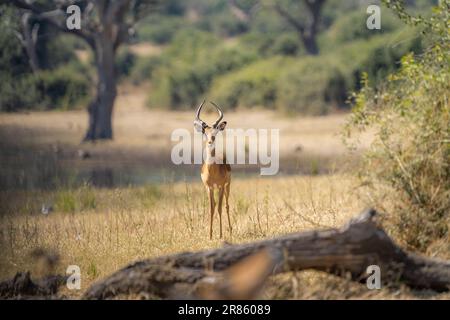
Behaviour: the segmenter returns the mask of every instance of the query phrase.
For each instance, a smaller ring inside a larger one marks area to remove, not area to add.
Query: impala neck
[[[214,164],[215,162],[215,148],[212,148],[206,147],[206,156],[205,163],[208,164]]]

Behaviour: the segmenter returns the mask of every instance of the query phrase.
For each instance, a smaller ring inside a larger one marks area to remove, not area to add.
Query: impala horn
[[[218,127],[217,126],[223,118],[223,113],[220,107],[216,104],[214,102],[210,101],[211,104],[215,106],[219,114],[219,118],[214,122],[213,127],[214,128]]]
[[[200,119],[200,116],[201,110],[205,102],[205,100],[203,100],[203,101],[199,107],[198,108],[196,113],[196,117],[193,123],[199,125],[202,129],[206,128],[208,126],[204,121]]]

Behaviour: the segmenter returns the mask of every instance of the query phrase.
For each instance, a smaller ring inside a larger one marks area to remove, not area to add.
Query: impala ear
[[[218,130],[223,131],[225,128],[227,123],[228,122],[224,121],[220,123],[217,127]]]
[[[195,122],[194,120],[194,128],[195,128],[197,132],[204,133],[205,131],[206,126],[201,122],[196,120]]]

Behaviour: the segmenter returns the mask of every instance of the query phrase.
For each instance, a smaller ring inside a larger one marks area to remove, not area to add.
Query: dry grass
[[[2,193],[2,203],[7,196],[16,200],[9,203],[0,221],[1,243],[0,278],[6,278],[21,270],[31,270],[36,272],[37,266],[30,254],[35,248],[44,248],[58,252],[62,257],[57,271],[63,273],[68,265],[79,265],[82,273],[82,291],[64,291],[69,297],[76,298],[94,281],[111,273],[135,260],[184,251],[199,250],[221,246],[223,241],[218,238],[218,219],[216,214],[214,240],[208,240],[209,215],[207,211],[207,200],[201,183],[169,183],[165,185],[114,189],[96,189],[85,187],[72,190],[61,190],[53,192]],[[315,177],[302,177],[234,179],[232,183],[231,208],[233,235],[229,234],[226,222],[224,232],[226,241],[236,243],[251,241],[286,233],[323,227],[339,227],[364,206],[351,191],[354,183],[352,176],[340,175],[328,175]],[[277,276],[269,281],[263,294],[262,298],[358,298],[390,299],[395,298],[449,298],[449,295],[438,295],[428,292],[413,292],[405,288],[387,288],[380,291],[370,291],[365,286],[316,272],[304,272],[295,274]],[[46,216],[40,212],[40,203],[53,203],[55,210]],[[64,206],[69,199],[73,199],[75,206]]]
[[[35,112],[24,114],[0,114],[1,173],[13,181],[49,170],[51,176],[54,165],[79,170],[91,166],[106,168],[117,164],[132,169],[139,166],[145,169],[143,175],[156,175],[156,165],[169,168],[161,183],[146,184],[140,187],[116,186],[108,189],[69,184],[45,191],[40,189],[16,190],[3,186],[0,190],[0,279],[11,277],[18,271],[30,270],[35,275],[42,271],[30,255],[34,249],[43,248],[58,252],[61,257],[57,272],[64,273],[68,265],[80,265],[82,274],[82,291],[63,291],[69,297],[76,298],[93,282],[135,260],[184,251],[192,251],[221,246],[222,242],[218,237],[218,223],[216,214],[213,241],[208,240],[209,215],[207,211],[207,198],[195,167],[195,181],[180,182],[184,175],[175,177],[169,166],[171,142],[170,134],[174,128],[192,129],[192,112],[151,111],[143,108],[147,88],[122,86],[114,115],[114,123],[116,138],[113,142],[93,144],[80,144],[88,120],[84,110],[65,112]],[[233,236],[229,234],[224,216],[224,240],[234,243],[252,241],[286,233],[325,227],[338,227],[366,206],[354,192],[355,178],[340,169],[349,159],[338,133],[345,119],[344,115],[313,118],[282,118],[269,111],[252,110],[227,113],[226,118],[231,128],[280,128],[280,171],[291,165],[291,174],[303,172],[300,167],[327,166],[326,175],[279,175],[275,177],[261,177],[250,174],[242,175],[234,168],[230,201],[233,228]],[[449,299],[448,295],[423,292],[417,293],[404,288],[387,288],[377,291],[369,291],[365,286],[316,272],[302,272],[296,274],[280,275],[270,279],[263,293],[262,298],[358,298],[434,298]],[[90,152],[91,158],[79,160],[76,150],[81,148]],[[42,204],[52,205],[54,210],[47,215],[41,213]],[[205,121],[213,118],[215,114],[205,115]],[[366,146],[370,140],[368,135],[364,140]],[[42,174],[38,179],[47,179],[47,175]]]
[[[87,187],[71,190],[63,190],[52,192],[38,192],[15,195],[11,193],[2,195],[3,201],[8,196],[14,199],[4,210],[6,214],[1,217],[1,232],[2,236],[0,270],[1,278],[11,277],[18,270],[35,270],[30,254],[35,248],[44,248],[61,253],[61,273],[70,264],[80,265],[82,271],[83,289],[100,277],[108,275],[131,261],[175,252],[197,250],[219,246],[223,243],[218,237],[218,219],[216,214],[214,239],[210,242],[208,235],[209,216],[206,195],[201,183],[174,183],[165,185],[115,189],[95,189]],[[224,216],[224,241],[239,243],[322,226],[339,226],[363,206],[351,195],[351,177],[334,176],[273,179],[258,178],[233,181],[230,200],[233,229],[233,235],[229,234]],[[54,211],[47,215],[40,213],[41,203],[53,203]],[[91,205],[86,205],[86,197]]]

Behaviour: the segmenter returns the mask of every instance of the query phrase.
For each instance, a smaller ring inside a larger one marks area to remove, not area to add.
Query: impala
[[[201,171],[201,178],[208,194],[210,207],[210,239],[212,239],[213,227],[213,220],[215,208],[214,189],[218,188],[218,208],[220,232],[220,238],[222,238],[222,203],[225,194],[225,203],[230,233],[231,235],[232,229],[229,212],[229,200],[231,176],[231,166],[226,163],[226,159],[224,154],[222,161],[216,161],[215,146],[216,135],[225,129],[227,122],[225,121],[220,122],[223,118],[223,111],[213,102],[210,103],[217,109],[219,116],[212,126],[210,126],[205,122],[200,119],[200,114],[205,101],[203,101],[196,111],[196,116],[194,122],[195,129],[206,137],[206,157],[203,163]]]

